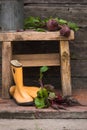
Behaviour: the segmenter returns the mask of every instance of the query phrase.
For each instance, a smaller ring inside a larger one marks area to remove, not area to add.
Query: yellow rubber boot
[[[24,90],[25,88],[27,92],[34,100],[37,96],[37,92],[38,92],[40,88],[35,86],[24,86]],[[11,96],[14,94],[16,86],[14,85],[15,86],[11,86],[9,91]]]
[[[23,84],[23,75],[22,68],[22,64],[20,63],[16,60],[12,60],[11,62],[11,66],[13,77],[15,82],[15,86],[11,86],[10,91],[9,91],[11,96],[12,96],[19,105],[32,105],[33,103],[33,97],[34,99],[37,95],[37,91],[39,91],[39,88],[37,87],[30,87],[26,86],[26,88]]]

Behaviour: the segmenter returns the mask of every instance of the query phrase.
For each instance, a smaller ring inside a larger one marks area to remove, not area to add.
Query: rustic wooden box
[[[71,33],[69,37],[68,38],[61,36],[59,31],[53,32],[39,32],[33,31],[15,32],[1,32],[0,35],[0,40],[2,44],[2,97],[5,98],[9,98],[9,95],[8,90],[11,85],[12,79],[10,66],[10,62],[12,59],[16,59],[20,61],[23,65],[23,66],[27,67],[32,66],[45,66],[43,65],[52,66],[62,66],[60,67],[61,71],[61,82],[63,95],[70,95],[72,94],[71,81],[70,61],[69,41],[70,40],[74,40],[74,33],[71,29]],[[61,43],[59,45],[60,51],[59,53],[37,54],[33,54],[13,55],[12,52],[12,41],[33,41],[31,40],[35,41],[40,40],[40,41],[45,40],[47,41],[50,40],[54,41],[57,40]]]

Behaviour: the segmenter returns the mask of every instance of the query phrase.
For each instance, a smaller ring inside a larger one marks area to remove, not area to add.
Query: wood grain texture
[[[79,78],[83,77],[87,77],[87,60],[71,60],[71,72],[73,77],[81,77]]]
[[[12,51],[11,42],[3,42],[2,45],[2,98],[9,98],[9,95],[8,90],[11,85],[11,76],[10,63],[12,56]]]
[[[81,26],[86,25],[87,25],[87,17],[86,19],[87,15],[87,6],[83,6],[85,7],[81,6],[80,7],[78,6],[76,7],[72,6],[68,5],[70,6],[63,6],[65,5],[61,6],[53,6],[47,5],[49,6],[41,5],[43,6],[39,5],[41,6],[34,5],[36,6],[31,5],[33,6],[27,6],[24,8],[25,12],[24,13],[25,18],[31,16],[38,16],[42,18],[47,17],[53,16],[51,17],[57,17],[65,19],[69,21],[72,21],[76,23]],[[79,14],[80,12],[80,16]]]
[[[63,94],[64,96],[67,95],[71,95],[72,94],[71,79],[70,63],[70,58],[69,45],[68,41],[60,41],[60,51],[61,65],[61,81]]]
[[[60,36],[60,32],[59,31],[53,32],[47,32],[49,31],[45,32],[41,32],[31,31],[17,32],[5,32],[3,33],[4,32],[0,33],[0,41],[23,41],[34,40],[32,41],[36,40],[40,40],[38,41],[43,40],[53,40],[51,41],[58,40],[73,40],[74,38],[74,31],[71,30],[70,36],[68,38],[66,37]]]
[[[84,26],[81,28],[76,32],[75,33],[75,41],[78,42],[87,42],[87,26],[82,25]],[[87,25],[87,24],[86,23],[86,25]]]
[[[87,77],[72,77],[72,89],[87,89]]]
[[[12,32],[0,33],[1,38],[0,40],[3,41],[3,46],[2,51],[3,51],[2,55],[3,57],[2,66],[3,71],[2,69],[3,76],[1,77],[3,78],[2,82],[2,86],[3,92],[2,96],[6,98],[8,97],[8,87],[12,86],[11,85],[11,75],[10,66],[10,62],[12,58],[15,59],[19,60],[23,65],[27,67],[28,66],[45,66],[43,65],[52,66],[56,66],[60,65],[61,67],[61,77],[62,83],[63,95],[71,95],[71,87],[70,67],[69,60],[70,60],[67,56],[69,53],[69,45],[68,40],[70,40],[74,39],[74,31],[73,33],[72,29],[69,37],[66,37],[60,36],[60,32],[59,31],[55,32],[37,32],[33,31],[17,32]],[[42,40],[50,40],[52,41],[57,40],[61,41],[60,44],[60,55],[58,53],[56,54],[39,54],[21,55],[17,55],[13,56],[12,51],[11,41],[29,41],[29,40],[33,41]],[[3,69],[5,68],[5,64],[7,65],[7,69]],[[60,59],[61,57],[61,62],[60,64]],[[5,79],[7,81],[4,83]],[[59,59],[59,55],[60,57]]]
[[[20,55],[13,55],[13,57],[11,58],[16,59],[21,62],[24,67],[28,67],[43,66],[59,66],[60,64],[59,56],[58,53],[54,53],[56,54],[34,54]]]
[[[75,3],[79,3],[84,4],[82,3],[87,3],[87,1],[86,0],[80,1],[82,0],[73,0],[75,1],[71,0],[61,0],[63,1],[59,0],[35,0],[37,1],[33,0],[24,0],[24,3],[34,3],[32,4],[37,3],[50,3],[48,4],[53,3],[57,3],[55,4],[60,3],[64,3],[62,4],[67,3],[71,4]]]
[[[72,72],[71,70],[72,76],[72,86],[75,88],[87,88],[87,72],[85,71],[87,67],[87,0],[53,0],[24,0],[24,5],[25,3],[24,9],[25,17],[31,16],[39,16],[43,18],[45,17],[52,16],[54,17],[57,16],[61,18],[66,19],[66,20],[76,22],[80,27],[84,27],[79,30],[79,31],[75,33],[75,41],[71,42],[70,44],[71,60],[72,58],[71,62],[72,67],[71,65]],[[55,81],[54,82],[57,80],[56,76],[54,77]],[[52,73],[55,74],[55,71]],[[18,46],[22,47],[19,45],[18,45]]]
[[[71,41],[70,45],[71,59],[76,61],[77,60],[87,60],[87,41],[82,41],[84,42],[80,41],[76,41],[76,40],[72,42]],[[87,66],[87,65],[86,64],[86,66]]]

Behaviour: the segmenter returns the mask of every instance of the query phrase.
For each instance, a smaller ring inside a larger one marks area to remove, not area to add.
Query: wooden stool
[[[71,34],[68,38],[61,36],[60,35],[59,31],[53,32],[39,32],[33,31],[15,32],[4,32],[0,33],[0,41],[2,41],[2,97],[5,98],[9,98],[9,95],[8,90],[11,85],[12,78],[11,73],[10,66],[10,62],[12,59],[16,59],[20,61],[23,65],[23,66],[27,67],[32,66],[30,67],[39,66],[45,66],[43,65],[50,66],[60,66],[61,72],[61,79],[62,91],[64,96],[66,95],[70,95],[72,94],[71,81],[70,61],[69,43],[69,40],[73,40],[74,38],[74,33],[71,29]],[[31,41],[31,40],[35,41],[39,41],[46,40],[46,41],[50,40],[54,41],[56,40],[60,41],[59,47],[60,45],[60,51],[58,55],[58,53],[42,54],[33,54],[13,55],[12,52],[12,41]]]

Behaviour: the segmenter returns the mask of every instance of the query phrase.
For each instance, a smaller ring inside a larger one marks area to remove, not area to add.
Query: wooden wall
[[[72,80],[72,84],[73,88],[87,88],[87,0],[52,0],[24,0],[24,14],[25,18],[29,16],[39,16],[43,18],[46,17],[51,16],[55,17],[59,17],[65,19],[69,21],[72,21],[78,24],[80,28],[80,30],[79,31],[75,33],[75,40],[70,42],[71,61],[71,66]],[[59,83],[59,81],[57,81],[57,74],[55,77],[55,74],[51,74],[53,80],[54,81],[52,82]],[[54,68],[54,73],[56,73],[56,71]],[[0,58],[1,56],[1,50],[0,52]],[[0,61],[0,66],[1,64],[1,59]],[[0,73],[1,71],[1,66],[0,68]],[[45,43],[45,47],[46,49],[46,45]]]
[[[39,16],[43,18],[46,17],[50,16],[63,18],[67,20],[72,21],[76,23],[80,26],[80,30],[75,34],[75,40],[71,42],[70,42],[71,60],[71,64],[72,82],[73,88],[87,88],[87,0],[82,0],[84,1],[78,0],[25,0],[24,5],[25,13],[25,17],[32,16]],[[54,81],[58,80],[57,79],[55,76]]]

